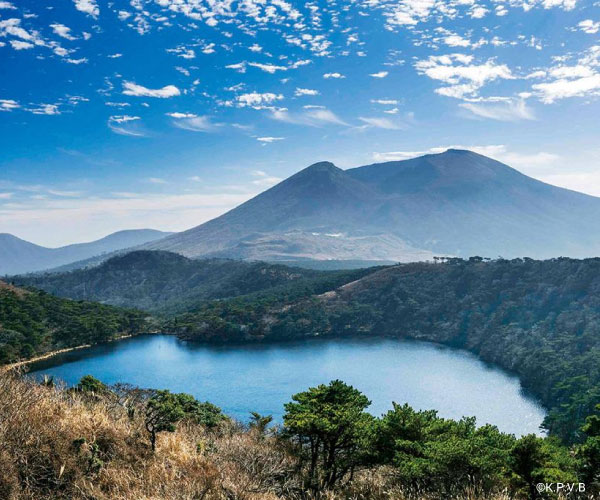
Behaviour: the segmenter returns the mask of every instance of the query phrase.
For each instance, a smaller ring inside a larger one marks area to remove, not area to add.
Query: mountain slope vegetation
[[[11,275],[46,270],[126,248],[139,245],[168,236],[170,233],[147,229],[129,230],[116,232],[98,240],[86,243],[74,244],[56,248],[48,248],[31,243],[6,233],[0,234],[0,275]]]
[[[582,422],[600,400],[600,259],[577,260],[564,258],[542,261],[523,259],[484,261],[480,258],[465,260],[455,258],[440,264],[416,263],[384,268],[337,288],[303,296],[283,296],[266,292],[259,296],[249,296],[208,303],[195,310],[169,320],[165,328],[187,339],[215,342],[277,340],[318,336],[340,336],[362,335],[417,339],[438,342],[468,350],[519,375],[525,387],[537,395],[551,411],[544,425],[552,433],[568,441],[579,441]]]
[[[567,255],[573,257],[591,257],[600,254],[600,199],[540,182],[490,158],[466,150],[449,150],[443,153],[343,170],[328,162],[320,162],[310,166],[227,213],[201,225],[144,246],[149,249],[173,251],[190,257],[213,256],[260,260],[335,259],[387,260],[406,262],[430,260],[434,255],[549,258]]]
[[[68,300],[56,297],[39,290],[19,288],[0,281],[0,365],[29,358],[55,350],[106,341],[121,335],[135,334],[147,331],[148,327],[144,314],[136,311],[122,309],[90,302]]]
[[[326,272],[258,262],[248,262],[220,259],[193,260],[171,252],[139,250],[114,257],[96,267],[64,273],[13,277],[16,283],[42,289],[57,296],[80,300],[90,300],[118,306],[130,307],[157,312],[170,312],[190,309],[205,301],[245,295],[277,287],[297,287],[304,286],[313,281],[323,281],[330,287],[330,277],[337,277],[335,283],[342,284],[365,274],[363,270]]]

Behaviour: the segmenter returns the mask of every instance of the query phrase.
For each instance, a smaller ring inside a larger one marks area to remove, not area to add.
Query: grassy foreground
[[[406,406],[395,405],[392,411],[378,419],[363,412],[368,398],[338,380],[293,396],[293,402],[286,405],[285,428],[268,428],[269,418],[255,415],[251,425],[244,426],[222,415],[217,407],[183,394],[176,395],[163,391],[146,391],[125,386],[109,388],[91,377],[85,377],[76,389],[58,388],[52,383],[35,384],[13,370],[0,373],[0,498],[9,500],[26,499],[90,499],[101,500],[188,499],[259,500],[294,499],[500,500],[538,498],[529,481],[578,480],[582,465],[581,450],[568,450],[548,440],[529,436],[517,440],[488,425],[476,431],[472,419],[457,421],[441,419],[433,412],[417,412]],[[568,498],[594,498],[588,493]],[[589,478],[596,480],[597,469]],[[540,498],[560,498],[546,495]]]

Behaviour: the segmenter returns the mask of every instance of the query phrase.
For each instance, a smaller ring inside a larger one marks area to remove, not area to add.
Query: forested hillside
[[[15,283],[36,287],[58,296],[80,300],[91,300],[118,306],[131,307],[156,312],[184,311],[196,307],[204,301],[240,296],[277,287],[299,287],[316,280],[324,280],[330,287],[364,276],[365,272],[360,270],[328,272],[297,268],[260,262],[247,262],[223,259],[213,259],[193,260],[171,252],[155,251],[135,251],[127,254],[116,256],[96,267],[63,273],[14,277]],[[338,277],[337,281],[329,283],[330,277]]]
[[[536,394],[551,411],[545,423],[550,432],[570,442],[581,439],[580,428],[584,419],[600,401],[600,259],[577,260],[564,258],[541,261],[526,259],[484,261],[478,257],[469,260],[453,259],[437,264],[408,264],[385,268],[334,290],[317,292],[306,298],[294,299],[273,294],[240,298],[206,304],[197,310],[177,317],[167,327],[186,338],[207,341],[274,340],[315,336],[380,335],[434,341],[470,350],[482,358],[518,373],[525,386]]]
[[[109,340],[119,335],[136,334],[147,330],[148,326],[144,313],[89,302],[68,300],[55,297],[42,291],[19,288],[0,281],[0,365],[36,356],[50,351]]]

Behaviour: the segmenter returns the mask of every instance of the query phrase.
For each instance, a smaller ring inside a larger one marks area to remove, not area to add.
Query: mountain
[[[68,300],[55,297],[39,290],[20,288],[0,280],[0,365],[56,350],[106,341],[125,334],[136,334],[148,330],[150,326],[143,313],[89,302]]]
[[[48,248],[34,244],[7,233],[0,233],[0,275],[8,275],[45,270],[107,253],[157,240],[172,234],[150,229],[141,229],[137,230],[126,230],[113,233],[101,239],[86,243],[74,244],[57,248]]]
[[[443,153],[343,170],[328,162],[316,163],[223,215],[199,226],[146,245],[143,248],[172,251],[189,257],[210,256],[270,260],[318,259],[410,261],[431,259],[433,255],[527,256],[541,258],[565,255],[580,257],[600,254],[600,199],[547,184],[529,177],[502,163],[470,151],[451,149]]]
[[[311,287],[314,281],[337,283],[344,280],[350,281],[364,275],[365,271],[320,271],[296,268],[259,262],[248,262],[219,259],[189,259],[178,254],[161,251],[134,251],[129,253],[113,257],[97,266],[64,273],[41,274],[11,277],[13,282],[23,286],[32,286],[61,297],[74,299],[95,301],[116,306],[131,307],[151,311],[184,311],[196,307],[203,301],[244,295],[256,292],[276,289],[278,293],[289,293],[289,287]]]

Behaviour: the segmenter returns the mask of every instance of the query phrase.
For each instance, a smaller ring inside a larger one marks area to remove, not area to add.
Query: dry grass
[[[0,499],[13,500],[29,499],[150,500],[246,500],[311,499],[303,490],[297,461],[280,438],[250,430],[234,422],[228,422],[215,431],[208,432],[203,427],[187,423],[180,424],[175,433],[160,433],[156,453],[152,453],[141,418],[128,419],[126,409],[114,402],[36,384],[23,379],[17,371],[0,373]],[[382,467],[359,472],[351,483],[336,492],[326,492],[321,498],[329,500],[424,500],[428,497],[417,494],[408,495],[395,483],[393,469]],[[452,500],[484,500],[468,491]],[[497,495],[492,500],[509,500],[504,495]]]
[[[229,422],[215,432],[208,432],[198,425],[181,424],[175,433],[160,433],[155,454],[151,452],[141,418],[130,420],[123,408],[99,399],[92,399],[59,389],[41,386],[22,379],[17,373],[0,374],[0,499],[84,498],[89,499],[238,499],[242,500],[292,498],[299,485],[295,480],[296,461],[276,438],[263,436]]]

